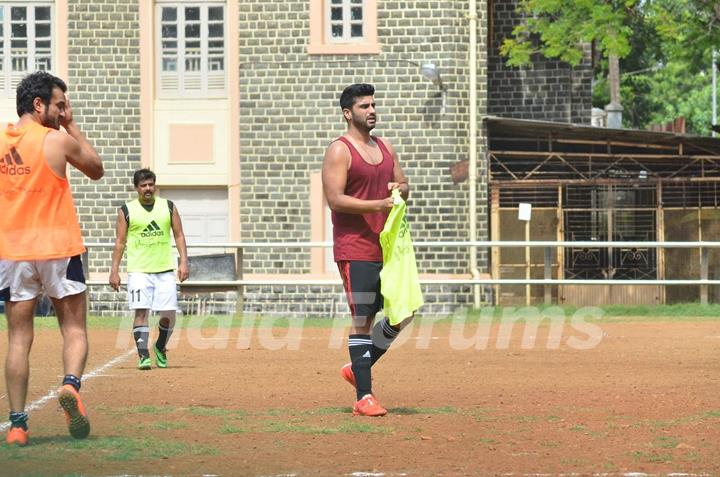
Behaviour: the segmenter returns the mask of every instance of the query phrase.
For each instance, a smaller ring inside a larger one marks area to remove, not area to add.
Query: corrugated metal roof
[[[483,120],[487,127],[489,139],[493,139],[534,138],[545,140],[564,140],[617,143],[633,143],[634,147],[647,147],[651,149],[655,146],[682,146],[683,155],[720,155],[720,138],[667,132],[661,132],[627,129],[614,129],[575,124],[499,117],[493,116],[484,116]]]

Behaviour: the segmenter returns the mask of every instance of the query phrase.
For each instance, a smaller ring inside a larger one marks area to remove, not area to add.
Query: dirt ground
[[[481,349],[472,346],[478,325],[466,325],[462,335],[449,325],[435,325],[430,332],[416,328],[407,333],[406,341],[386,354],[374,368],[374,393],[390,413],[382,418],[352,417],[353,389],[339,377],[339,369],[347,360],[347,348],[334,346],[330,328],[304,328],[295,349],[277,349],[255,329],[247,346],[248,330],[232,329],[225,338],[211,331],[176,331],[168,369],[138,372],[134,355],[92,376],[83,385],[82,394],[91,414],[92,434],[86,442],[69,439],[56,401],[52,400],[30,413],[31,445],[22,449],[0,446],[0,475],[168,475],[277,476],[356,475],[419,476],[563,474],[687,473],[705,475],[720,475],[720,323],[711,321],[607,323],[595,326],[600,338],[591,347],[587,332],[566,326],[555,350],[548,326],[533,334],[516,323],[506,347],[498,324],[475,338]],[[29,402],[42,398],[60,382],[60,336],[54,329],[37,332],[33,353]],[[132,343],[115,330],[92,330],[88,374],[131,349]],[[7,345],[3,336],[0,351],[4,357]],[[5,409],[7,405],[4,387],[0,391]],[[282,337],[288,329],[276,329],[276,336]]]

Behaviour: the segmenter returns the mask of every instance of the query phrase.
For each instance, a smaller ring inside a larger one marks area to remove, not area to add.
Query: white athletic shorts
[[[85,278],[80,255],[72,257],[44,260],[22,261],[0,260],[0,300],[16,302],[34,299],[44,292],[49,297],[59,299],[84,292],[87,288],[85,284]]]
[[[178,310],[177,299],[177,288],[174,270],[160,273],[151,273],[129,272],[128,277],[127,289],[128,291],[128,304],[130,309],[149,309],[153,311],[165,311]]]

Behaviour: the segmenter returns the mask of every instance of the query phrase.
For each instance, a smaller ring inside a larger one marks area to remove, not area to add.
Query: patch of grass
[[[556,448],[560,447],[560,443],[556,441],[541,441],[540,444],[542,447],[551,448]]]
[[[342,414],[340,415],[348,414],[352,412],[352,407],[326,407],[324,408],[320,408],[312,410],[306,411],[305,414],[316,415],[327,415]]]
[[[487,422],[496,421],[497,417],[490,415],[496,410],[491,408],[475,408],[468,411],[465,411],[464,414],[468,415],[476,421],[479,422]]]
[[[514,416],[514,420],[521,423],[526,423],[535,422],[541,419],[537,416],[525,415],[520,415],[518,416]]]
[[[139,413],[160,414],[173,412],[176,409],[172,407],[161,407],[149,405],[142,405],[126,408],[124,410],[125,412],[134,413]]]
[[[3,440],[0,446],[0,461],[16,461],[35,460],[34,452],[27,452],[28,449],[22,448],[15,446],[7,446]]]
[[[560,306],[556,305],[547,306],[539,305],[531,307],[541,313],[549,308],[553,309],[553,313],[561,310],[565,317],[569,318],[579,311],[583,311],[582,316],[589,322],[601,321],[607,322],[660,321],[714,321],[720,319],[720,304],[680,303],[682,304],[660,305],[653,306],[645,305],[608,305],[591,308],[598,312],[599,320],[586,313],[591,307]],[[518,312],[518,323],[526,320],[521,318],[523,307],[499,307],[487,307],[479,310],[468,310],[464,312],[467,323],[474,323],[491,318],[491,323],[501,323],[502,317],[513,311]],[[438,323],[451,323],[457,317],[447,317],[434,321]],[[550,323],[547,319],[541,323]]]
[[[575,432],[585,432],[587,429],[587,427],[583,425],[577,424],[575,425],[573,425],[570,429],[570,431]]]
[[[555,415],[551,415],[546,417],[547,422],[559,422],[563,419],[559,416]]]
[[[648,420],[644,422],[649,426],[656,428],[665,428],[674,426],[682,423],[682,419],[665,420],[656,419],[652,420]]]
[[[424,414],[453,414],[458,412],[457,409],[451,406],[444,406],[446,407],[432,408],[422,408],[400,407],[396,408],[388,409],[389,412],[393,414],[407,415]]]
[[[605,472],[615,472],[619,470],[618,466],[615,464],[611,462],[606,462],[602,464],[602,467]]]
[[[498,442],[497,440],[490,438],[480,438],[479,441],[480,442],[484,444],[497,444]]]
[[[593,308],[599,312],[600,320],[583,315],[586,321],[619,322],[650,321],[720,321],[720,304],[682,303],[678,304],[649,306],[643,305],[609,305]],[[350,324],[350,320],[346,319],[340,324],[337,319],[322,317],[290,318],[285,317],[210,315],[197,316],[193,315],[183,315],[178,317],[175,329],[214,329],[219,326],[233,328],[286,328],[292,326],[319,328],[328,328]],[[472,309],[461,312],[467,324],[477,323],[490,317],[492,323],[500,323],[504,314],[522,309],[522,307],[487,307],[478,310]],[[110,317],[89,316],[87,320],[88,329],[121,329],[129,331],[132,327],[132,315]],[[421,316],[415,321],[430,323],[451,323],[461,315],[447,316]],[[56,317],[36,317],[35,329],[58,329]],[[579,310],[586,312],[588,308],[552,305],[554,314],[559,308],[568,319]],[[3,314],[0,314],[0,331],[7,330],[7,322]],[[542,304],[532,308],[541,313],[551,307]],[[150,325],[155,326],[157,317],[152,317]],[[550,321],[546,319],[541,322],[541,326],[546,326]],[[521,317],[517,322],[525,322]]]
[[[673,449],[681,442],[677,438],[668,436],[659,436],[654,439],[653,445],[656,447],[668,449]]]
[[[96,439],[78,440],[69,441],[66,445],[67,449],[92,451],[98,458],[116,461],[122,461],[141,460],[149,458],[156,458],[171,457],[190,452],[185,444],[174,441],[166,441],[158,439],[119,437],[100,437]]]
[[[222,434],[234,434],[250,432],[247,428],[234,426],[226,422],[226,423],[218,429],[218,432]]]
[[[173,430],[184,429],[188,428],[188,424],[183,422],[171,421],[161,421],[159,422],[155,422],[149,425],[150,429],[161,430]]]
[[[329,427],[311,426],[298,422],[288,422],[273,421],[265,423],[264,432],[284,433],[321,434],[339,434],[369,433],[388,434],[394,430],[388,427],[379,426],[355,421],[344,422],[335,427]]]
[[[246,416],[244,415],[248,415],[246,411],[238,409],[229,409],[217,407],[201,406],[191,406],[187,408],[187,412],[195,416],[214,417]]]
[[[699,461],[701,457],[699,453],[692,451],[694,452],[689,452],[684,458],[684,460],[691,462],[697,462]]]
[[[665,454],[658,454],[650,452],[635,451],[630,454],[635,460],[640,461],[647,463],[664,463],[672,461],[672,456]]]
[[[720,417],[720,410],[712,410],[696,414],[690,415],[668,420],[646,420],[641,423],[645,425],[656,428],[666,428],[700,422],[706,420],[714,420]]]
[[[215,456],[220,454],[220,450],[214,447],[205,446],[199,445],[191,445],[189,448],[189,453],[193,455],[208,455]]]

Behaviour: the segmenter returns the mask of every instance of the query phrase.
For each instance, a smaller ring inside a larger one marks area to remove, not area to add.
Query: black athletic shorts
[[[372,317],[383,308],[383,298],[381,294],[380,272],[383,266],[383,262],[351,261],[338,261],[337,263],[343,283],[347,298],[349,307],[353,318],[363,318]]]

